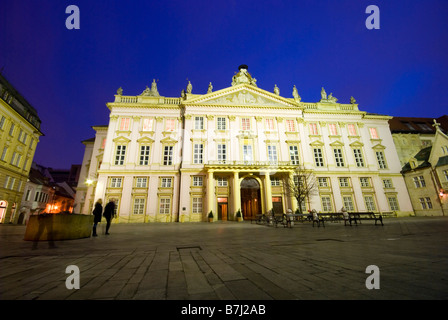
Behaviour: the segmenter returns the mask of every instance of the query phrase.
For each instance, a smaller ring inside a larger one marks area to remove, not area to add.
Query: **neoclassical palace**
[[[284,178],[292,178],[299,166],[312,174],[316,182],[315,190],[300,207],[304,210],[315,209],[319,212],[338,212],[343,206],[349,211],[365,211],[386,212],[401,216],[413,213],[388,121],[392,117],[360,111],[353,96],[348,104],[340,103],[322,87],[320,102],[302,102],[295,85],[290,98],[282,97],[277,86],[270,92],[258,87],[247,66],[242,65],[232,79],[230,87],[215,91],[210,83],[207,94],[194,94],[190,81],[179,97],[165,97],[160,95],[155,81],[140,94],[135,96],[123,95],[123,89],[118,89],[114,102],[106,103],[111,113],[108,126],[94,126],[95,137],[84,141],[85,151],[77,192],[74,211],[89,214],[98,198],[106,202],[113,198],[117,205],[118,222],[170,222],[205,221],[211,210],[215,220],[235,220],[236,212],[240,210],[244,219],[273,210],[277,213],[297,210],[297,200],[285,190]]]

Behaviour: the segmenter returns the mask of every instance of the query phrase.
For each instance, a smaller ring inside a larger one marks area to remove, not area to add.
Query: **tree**
[[[298,208],[299,213],[302,214],[302,206],[310,196],[317,194],[318,189],[317,186],[316,179],[312,171],[306,169],[302,166],[298,165],[294,170],[293,174],[288,176],[283,179],[283,185],[284,191],[287,196],[293,196],[297,200]]]

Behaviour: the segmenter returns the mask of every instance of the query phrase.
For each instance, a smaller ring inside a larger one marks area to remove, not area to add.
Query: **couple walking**
[[[93,232],[92,236],[97,236],[96,230],[98,222],[102,222],[101,221],[103,215],[106,220],[106,235],[109,235],[109,230],[111,223],[111,219],[116,216],[115,215],[115,203],[114,199],[110,199],[109,203],[106,205],[103,213],[102,200],[103,199],[98,199],[98,200],[95,205],[95,207],[93,211],[94,219]]]

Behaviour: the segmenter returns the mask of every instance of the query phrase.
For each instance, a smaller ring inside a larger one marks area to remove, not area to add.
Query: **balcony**
[[[279,170],[283,169],[289,171],[296,166],[290,161],[230,161],[216,160],[214,161],[209,161],[205,166],[206,168],[221,169],[226,171],[229,170],[239,169],[260,170],[273,170],[271,169]]]

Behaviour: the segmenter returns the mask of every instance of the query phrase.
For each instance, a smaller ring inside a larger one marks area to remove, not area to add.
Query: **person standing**
[[[109,235],[109,231],[108,233],[111,224],[111,220],[115,215],[115,204],[114,199],[110,199],[109,203],[106,205],[104,211],[103,216],[105,217],[106,221],[106,235]]]
[[[98,199],[95,205],[93,212],[94,218],[93,231],[92,236],[97,236],[96,228],[98,223],[101,222],[102,214],[103,210],[102,203],[102,199]]]

